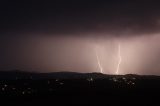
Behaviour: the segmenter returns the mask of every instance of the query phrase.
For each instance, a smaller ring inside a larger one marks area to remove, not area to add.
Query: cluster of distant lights
[[[114,78],[110,78],[110,80],[116,83],[124,83],[128,85],[135,85],[136,83],[135,82],[136,78],[135,77],[129,78],[124,77],[120,78],[112,77]]]
[[[137,79],[135,77],[129,78],[123,77],[117,78],[119,77],[112,77],[114,78],[109,78],[110,81],[114,83],[121,83],[129,85],[135,85],[136,84],[135,80]],[[92,78],[88,78],[87,81],[92,82],[95,80],[91,77]]]
[[[16,87],[12,85],[5,83],[7,84],[3,83],[0,83],[0,87],[1,91],[0,93],[5,93],[12,92],[13,93],[14,92],[16,94],[23,94],[21,95],[28,94],[32,94],[34,91],[32,88],[28,87],[24,89],[20,88],[21,87]]]
[[[8,92],[8,91],[17,94],[15,93],[23,95],[32,94],[36,93],[39,89],[37,88],[33,88],[30,86],[26,86],[26,87],[24,86],[30,84],[26,82],[21,83],[24,85],[19,85],[23,87],[22,88],[12,84],[6,83],[4,83],[6,82],[1,80],[0,83],[1,94],[2,93]],[[114,85],[114,83],[119,84],[126,84],[128,86],[132,86],[136,84],[135,82],[136,78],[134,77],[129,77],[129,78],[124,76],[120,77],[115,77],[117,76],[108,78],[109,81],[113,82]],[[45,90],[52,91],[54,90],[54,87],[49,86],[56,83],[57,86],[62,87],[64,84],[65,86],[65,81],[58,79],[54,79],[56,80],[46,80],[46,82],[45,82],[48,86],[49,87]],[[87,84],[90,84],[98,79],[94,79],[93,77],[89,77],[85,79],[87,80],[85,81],[90,82]],[[107,80],[106,78],[105,80]]]
[[[21,83],[20,86],[22,86],[23,87],[18,87],[19,85],[17,87],[16,85],[7,83],[7,81],[5,81],[1,80],[0,83],[0,93],[6,93],[10,92],[11,93],[15,93],[16,96],[16,94],[20,95],[18,94],[23,95],[27,95],[36,93],[38,90],[38,88],[32,88],[32,86],[29,86],[25,87],[25,86],[30,84],[26,82]],[[55,82],[59,85],[61,86],[65,84],[58,79],[55,79]],[[47,80],[46,84],[50,85],[51,84],[52,84],[50,80]],[[49,88],[48,91],[53,91],[53,88]],[[19,80],[17,77],[16,80]],[[32,79],[31,77],[30,81]]]
[[[21,94],[25,95],[23,94],[30,94],[34,92],[30,90],[32,89],[31,88],[27,88],[29,89],[26,89],[22,91],[21,90]],[[5,87],[7,86],[1,88],[2,93],[3,92],[8,92],[8,90],[10,87],[11,86]],[[12,91],[16,92],[16,90],[19,95],[20,91],[18,91],[18,90],[15,86],[14,88],[13,86]],[[9,91],[11,91],[10,89]]]

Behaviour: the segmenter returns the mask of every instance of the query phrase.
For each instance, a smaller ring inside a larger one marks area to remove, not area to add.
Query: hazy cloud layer
[[[159,68],[160,60],[159,54],[160,50],[159,44],[160,38],[159,34],[155,34],[157,35],[127,38],[122,38],[98,39],[82,37],[78,38],[79,37],[62,37],[42,36],[32,37],[34,36],[26,37],[22,37],[18,39],[10,38],[11,37],[5,38],[5,42],[1,43],[1,58],[0,62],[1,64],[0,69],[17,69],[33,71],[44,72],[65,71],[88,72],[100,72],[96,58],[96,54],[95,50],[97,50],[104,73],[111,74],[115,74],[118,62],[118,44],[122,45],[121,46],[121,50],[122,62],[120,66],[120,73],[123,74],[131,73],[144,74],[160,74],[160,66]]]

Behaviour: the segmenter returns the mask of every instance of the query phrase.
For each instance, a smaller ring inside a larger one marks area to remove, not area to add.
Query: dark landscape
[[[159,98],[160,90],[159,92],[160,86],[160,76],[134,75],[130,74],[124,75],[107,75],[99,73],[83,73],[65,72],[43,73],[34,73],[18,71],[0,71],[0,95],[2,102],[0,103],[9,104],[23,105],[25,106],[37,104],[42,105],[51,104],[55,104],[59,105],[63,104],[67,105],[68,104],[97,104],[95,105],[104,104],[108,104],[113,105],[117,104],[130,105],[137,105],[141,104],[144,105],[148,105],[158,103],[157,99]]]
[[[160,1],[156,0],[48,0],[1,0],[0,5],[0,106],[10,105],[11,106],[15,105],[26,106],[49,106],[72,105],[77,106],[89,105],[103,106],[101,105],[122,106],[126,105],[129,106],[160,106]]]

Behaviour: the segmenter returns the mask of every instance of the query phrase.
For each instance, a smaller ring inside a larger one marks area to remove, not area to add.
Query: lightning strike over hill
[[[119,74],[120,65],[122,60],[121,55],[121,47],[119,43],[118,48],[118,58],[119,58],[117,67],[116,74]]]
[[[98,66],[100,70],[100,73],[103,73],[103,69],[101,65],[101,64],[98,53],[97,54],[97,49],[95,50],[96,54],[96,57]]]

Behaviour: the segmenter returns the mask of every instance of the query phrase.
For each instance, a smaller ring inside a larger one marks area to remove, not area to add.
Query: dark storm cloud
[[[79,33],[105,33],[117,35],[122,35],[125,33],[129,33],[129,37],[132,34],[156,33],[159,32],[160,22],[160,6],[159,8],[160,3],[158,1],[148,0],[120,0],[122,1],[116,0],[110,0],[104,1],[94,0],[90,1],[76,0],[66,0],[55,0],[51,2],[43,1],[44,2],[39,1],[35,2],[31,1],[25,1],[27,2],[21,1],[17,2],[9,1],[5,1],[1,3],[1,16],[0,21],[1,25],[0,26],[1,28],[0,33],[2,34],[35,33],[46,33],[55,35],[57,34],[68,35],[74,34],[74,36]]]

